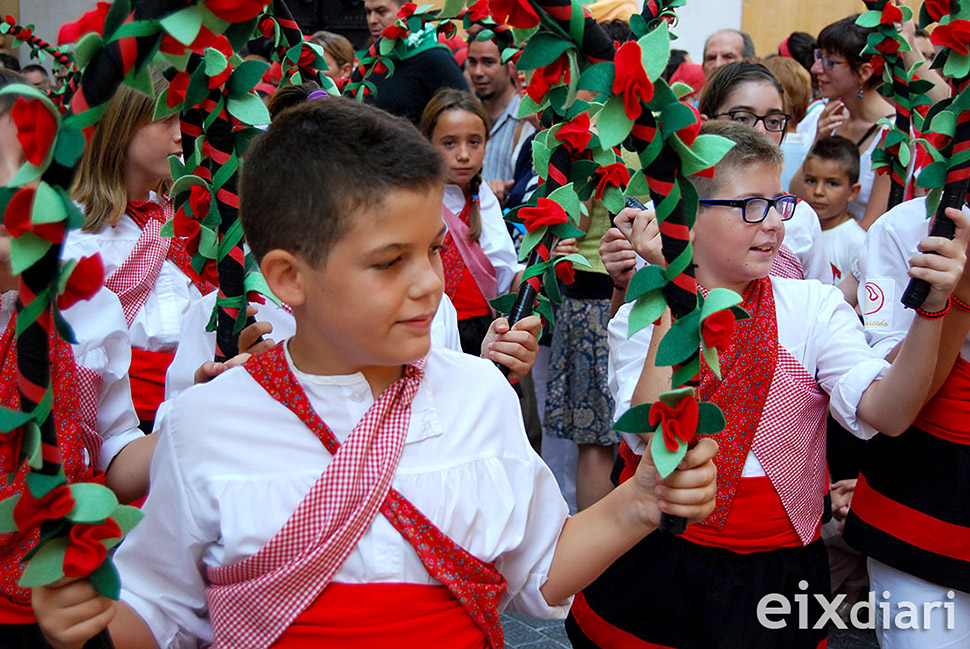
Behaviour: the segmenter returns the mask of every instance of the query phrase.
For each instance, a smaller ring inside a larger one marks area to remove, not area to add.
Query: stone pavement
[[[540,620],[526,616],[511,613],[502,615],[507,649],[570,649],[571,646],[567,638],[561,621]],[[871,631],[864,632],[853,630],[837,630],[830,632],[828,649],[878,649],[878,645]]]

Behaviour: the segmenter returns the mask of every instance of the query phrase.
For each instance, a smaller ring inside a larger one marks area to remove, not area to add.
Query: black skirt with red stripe
[[[811,629],[823,614],[813,595],[818,594],[829,600],[830,588],[827,553],[821,540],[805,546],[742,555],[725,549],[703,546],[660,531],[653,533],[615,562],[601,577],[577,596],[566,624],[567,635],[576,649],[610,648],[643,649],[815,649],[826,646],[826,629]],[[789,615],[770,614],[769,621],[785,621],[784,629],[768,629],[758,621],[758,605],[764,596],[775,593],[785,597],[792,607]],[[799,629],[799,615],[803,605],[807,629]]]
[[[845,540],[857,550],[892,567],[930,582],[970,593],[970,456],[970,446],[945,440],[913,427],[899,437],[877,436],[869,442],[866,457],[843,534]]]

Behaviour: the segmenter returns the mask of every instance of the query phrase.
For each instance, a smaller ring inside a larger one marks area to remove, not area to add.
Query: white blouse
[[[158,421],[159,443],[152,465],[152,488],[144,508],[145,518],[121,545],[115,559],[124,585],[122,597],[148,624],[162,648],[187,648],[213,639],[204,597],[205,568],[239,561],[259,550],[281,528],[332,459],[318,439],[294,414],[271,398],[242,368],[234,368],[208,383],[184,391]],[[553,475],[528,444],[514,390],[490,362],[449,350],[432,349],[412,410],[407,439],[393,485],[458,544],[483,561],[494,561],[509,583],[501,607],[538,617],[564,617],[571,601],[548,607],[539,591],[545,580],[568,512]],[[397,582],[435,584],[411,547],[384,518],[378,515],[335,577],[335,583]],[[315,408],[342,442],[375,400],[363,375],[314,376],[293,370]]]
[[[131,346],[123,312],[116,296],[103,287],[88,301],[82,300],[62,313],[73,331],[77,342],[72,347],[76,363],[97,373],[103,381],[99,395],[97,422],[97,431],[104,440],[95,468],[104,471],[117,454],[129,443],[145,436],[138,427],[139,423],[132,401],[128,376],[131,354]],[[6,327],[15,310],[16,291],[3,293],[0,311],[0,327]]]
[[[194,384],[196,370],[205,362],[213,360],[216,342],[216,332],[207,332],[206,328],[215,305],[216,291],[191,304],[185,315],[179,345],[174,358],[166,373],[165,397],[168,401]],[[448,296],[443,294],[431,326],[430,334],[432,346],[461,351],[460,340],[457,327],[457,313]],[[255,317],[257,321],[268,321],[272,326],[272,331],[267,337],[275,341],[291,338],[296,332],[296,323],[292,314],[283,308],[268,300],[262,305],[257,305],[258,311]]]
[[[868,439],[878,432],[855,416],[862,395],[872,382],[883,377],[890,365],[868,346],[857,316],[836,287],[824,285],[815,280],[799,280],[771,277],[775,302],[779,343],[817,380],[819,385],[829,396],[831,414],[845,427],[859,437]],[[609,325],[609,387],[616,403],[615,420],[629,409],[634,390],[641,374],[653,331],[652,324],[628,339],[629,315],[632,305],[627,304],[620,309]],[[765,473],[750,452],[743,476],[751,477]],[[646,445],[638,436],[623,434],[634,451],[641,454]]]
[[[859,275],[858,301],[863,314],[866,337],[873,349],[884,358],[904,339],[916,313],[904,307],[900,300],[909,282],[908,272],[911,258],[918,253],[917,244],[928,235],[929,223],[926,217],[926,199],[923,197],[904,202],[880,217],[868,231],[858,265]],[[970,361],[970,337],[964,341],[960,354],[963,359]],[[963,211],[970,217],[970,208],[964,206]]]
[[[514,276],[525,267],[518,262],[518,257],[513,243],[508,231],[499,202],[487,183],[482,182],[479,190],[480,208],[482,224],[482,230],[479,240],[480,246],[495,268],[499,296],[509,292]],[[443,205],[457,215],[461,212],[465,204],[465,196],[459,185],[445,184]]]
[[[202,297],[188,277],[170,260],[166,259],[152,291],[130,325],[131,344],[134,348],[150,351],[172,352],[177,347],[183,318],[192,302]],[[116,270],[129,256],[142,231],[130,217],[125,214],[115,226],[105,226],[100,232],[93,234],[76,230],[70,232],[64,247],[64,259],[74,259],[100,252],[104,264],[106,277]]]
[[[796,256],[803,267],[805,279],[816,279],[826,283],[830,283],[832,273],[826,251],[822,241],[820,222],[816,212],[807,202],[799,200],[792,218],[785,222],[785,234],[783,242],[792,252]]]

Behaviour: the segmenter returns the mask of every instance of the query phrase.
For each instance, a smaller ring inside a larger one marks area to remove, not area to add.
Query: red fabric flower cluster
[[[961,19],[953,21],[944,25],[940,25],[935,28],[931,35],[931,41],[933,44],[948,47],[964,56],[968,55],[968,43],[970,43],[970,21]]]
[[[611,164],[600,167],[595,173],[599,178],[595,191],[595,198],[602,198],[604,192],[609,185],[620,187],[626,187],[630,182],[630,175],[629,170],[623,162],[616,162]]]
[[[714,313],[704,319],[701,329],[701,335],[705,346],[710,349],[715,349],[723,353],[731,343],[736,323],[736,318],[733,312],[729,309],[725,309]]]
[[[891,2],[887,2],[883,10],[880,20],[880,24],[891,25],[898,22],[902,22],[902,12],[899,7]]]
[[[174,234],[178,237],[187,238],[187,249],[190,255],[194,255],[198,251],[201,223],[209,213],[211,205],[211,194],[207,187],[199,185],[191,185],[188,203],[192,216],[186,213],[184,204],[176,211],[173,220],[173,226]]]
[[[532,4],[527,0],[490,0],[491,13],[495,22],[513,27],[524,29],[535,27],[540,21],[539,16]]]
[[[13,517],[15,522],[20,530],[29,530],[39,527],[45,520],[60,519],[67,515],[75,506],[75,500],[71,493],[70,487],[66,484],[54,488],[40,499],[36,499],[28,487],[24,489],[13,510]]]
[[[212,89],[222,86],[227,81],[233,70],[232,64],[228,63],[228,59],[233,55],[234,51],[228,40],[224,35],[220,34],[210,46],[222,53],[227,58],[227,66],[222,72],[209,78],[209,88]]]
[[[17,137],[23,149],[24,155],[28,162],[36,166],[41,165],[44,161],[56,137],[58,125],[56,116],[49,110],[41,99],[18,98],[11,111],[11,116],[18,130]]]
[[[568,57],[564,53],[552,63],[544,67],[535,70],[526,89],[528,95],[535,103],[540,103],[551,87],[560,83],[569,83],[570,77]]]
[[[53,243],[58,244],[63,242],[65,237],[65,225],[64,220],[50,223],[34,223],[32,219],[32,212],[36,191],[35,187],[24,187],[18,191],[8,203],[3,216],[3,224],[11,236],[18,237],[27,232]]]
[[[938,22],[946,15],[950,13],[951,9],[951,5],[950,0],[925,0],[924,5],[929,16],[933,22]]]
[[[208,10],[220,19],[230,22],[235,23],[245,22],[254,18],[260,14],[269,2],[269,0],[206,0],[205,5]]]
[[[569,216],[561,206],[554,201],[547,198],[539,198],[535,207],[526,207],[520,208],[517,214],[523,221],[527,231],[531,232],[543,226],[565,223],[569,222]]]
[[[875,49],[885,56],[893,56],[899,51],[900,45],[896,39],[891,37],[886,37],[875,46]]]
[[[641,102],[646,102],[653,98],[654,88],[643,67],[640,46],[634,40],[623,44],[617,51],[615,58],[615,74],[612,88],[613,92],[623,97],[625,113],[631,119],[636,119],[640,117],[642,111]]]
[[[573,154],[581,154],[587,147],[592,137],[590,118],[586,112],[582,112],[566,123],[557,131],[555,138],[565,143]]]
[[[82,257],[74,267],[62,292],[57,299],[57,308],[66,310],[81,300],[88,300],[100,289],[104,280],[104,266],[99,253],[91,256]]]
[[[696,398],[689,394],[681,398],[673,408],[661,400],[656,401],[651,406],[649,414],[649,423],[653,428],[660,424],[664,443],[667,449],[672,452],[676,451],[681,443],[689,443],[696,435],[699,418],[699,407]]]
[[[490,15],[489,0],[479,0],[467,8],[467,15],[471,21],[476,22],[486,18]]]
[[[95,32],[102,35],[106,19],[111,6],[111,2],[97,2],[96,8],[83,14],[79,20],[72,23],[63,24],[58,33],[57,44],[61,45],[80,41],[83,36],[89,33]]]
[[[172,108],[184,102],[186,93],[191,80],[191,75],[185,71],[179,71],[169,84],[166,96],[166,104],[168,108]]]
[[[66,549],[62,565],[65,576],[77,578],[89,575],[102,564],[107,555],[107,549],[102,541],[122,537],[122,531],[117,522],[108,517],[103,523],[95,524],[76,524],[71,527],[69,535],[69,544]]]
[[[397,15],[401,18],[407,18],[413,15],[417,8],[416,4],[412,2],[409,2],[402,5]]]

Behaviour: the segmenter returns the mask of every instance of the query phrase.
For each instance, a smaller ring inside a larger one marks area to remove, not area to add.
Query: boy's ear
[[[304,271],[306,264],[301,260],[291,253],[280,249],[273,249],[264,256],[260,265],[260,269],[272,293],[283,302],[291,306],[300,306],[306,301],[306,277]]]
[[[854,201],[859,195],[861,191],[861,184],[857,182],[852,186],[850,190],[850,194],[848,198],[848,202]]]

